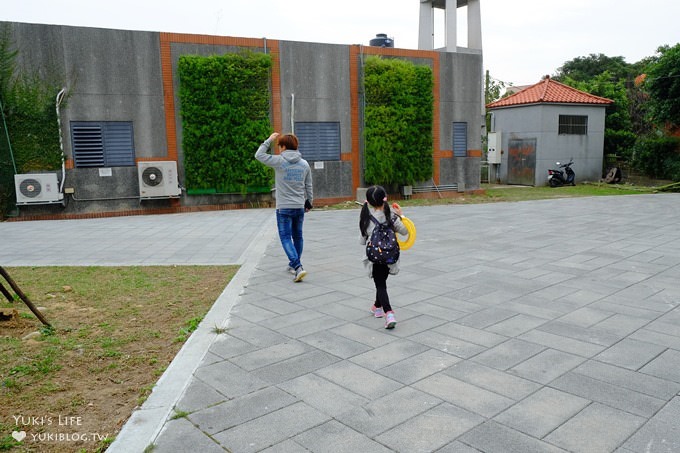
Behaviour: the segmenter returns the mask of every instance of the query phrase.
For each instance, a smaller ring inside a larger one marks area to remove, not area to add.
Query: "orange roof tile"
[[[542,103],[577,104],[587,104],[608,105],[615,101],[587,93],[553,80],[549,76],[537,83],[530,86],[516,93],[486,105],[487,108],[492,108],[534,104]]]

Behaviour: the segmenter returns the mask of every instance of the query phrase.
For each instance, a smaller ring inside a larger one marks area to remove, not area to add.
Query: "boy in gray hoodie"
[[[288,268],[290,272],[294,273],[294,282],[300,282],[307,274],[300,261],[303,249],[303,235],[302,231],[304,215],[311,207],[313,199],[311,170],[307,161],[303,159],[298,149],[298,138],[292,134],[281,134],[275,132],[260,145],[255,155],[256,159],[275,170],[276,206],[277,225],[281,244],[289,260]],[[280,154],[268,154],[267,151],[276,139]]]

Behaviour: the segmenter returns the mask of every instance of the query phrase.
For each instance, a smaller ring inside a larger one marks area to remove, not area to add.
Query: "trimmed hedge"
[[[430,180],[433,172],[433,140],[432,136],[433,112],[433,73],[429,66],[416,65],[408,61],[371,56],[366,60],[364,69],[365,107],[365,180],[368,184],[393,185],[411,185],[419,181]]]
[[[271,64],[271,56],[255,53],[243,53],[208,57],[192,55],[183,56],[179,58],[180,95],[183,138],[185,185],[189,193],[214,189],[217,193],[241,193],[261,191],[263,187],[270,189],[273,179],[273,171],[255,160],[254,155],[261,142],[271,133],[269,80]]]

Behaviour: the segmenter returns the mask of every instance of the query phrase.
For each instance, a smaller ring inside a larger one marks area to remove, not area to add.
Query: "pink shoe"
[[[376,318],[380,318],[384,316],[384,312],[382,308],[380,307],[375,307],[375,305],[374,304],[371,308],[371,312]]]
[[[395,316],[393,311],[390,311],[386,313],[385,322],[385,329],[393,329],[396,325],[396,321]]]

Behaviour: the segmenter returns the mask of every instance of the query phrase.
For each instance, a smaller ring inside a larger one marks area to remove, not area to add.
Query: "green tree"
[[[652,121],[659,126],[668,126],[672,128],[680,127],[680,43],[672,47],[665,46],[658,48],[659,58],[655,63],[650,64],[644,85],[649,95],[649,111]]]
[[[562,82],[568,78],[578,81],[587,81],[607,71],[614,80],[627,79],[631,77],[631,65],[625,62],[625,58],[620,56],[614,57],[609,57],[601,53],[599,54],[591,54],[588,56],[577,57],[572,60],[566,62],[558,70],[554,78],[555,79]]]
[[[630,114],[628,93],[625,80],[615,78],[609,71],[605,71],[584,81],[577,81],[568,77],[564,79],[564,83],[585,92],[610,99],[614,102],[608,106],[606,112],[605,127],[604,154],[628,155],[631,148],[635,144],[636,137],[632,130],[632,123]]]

